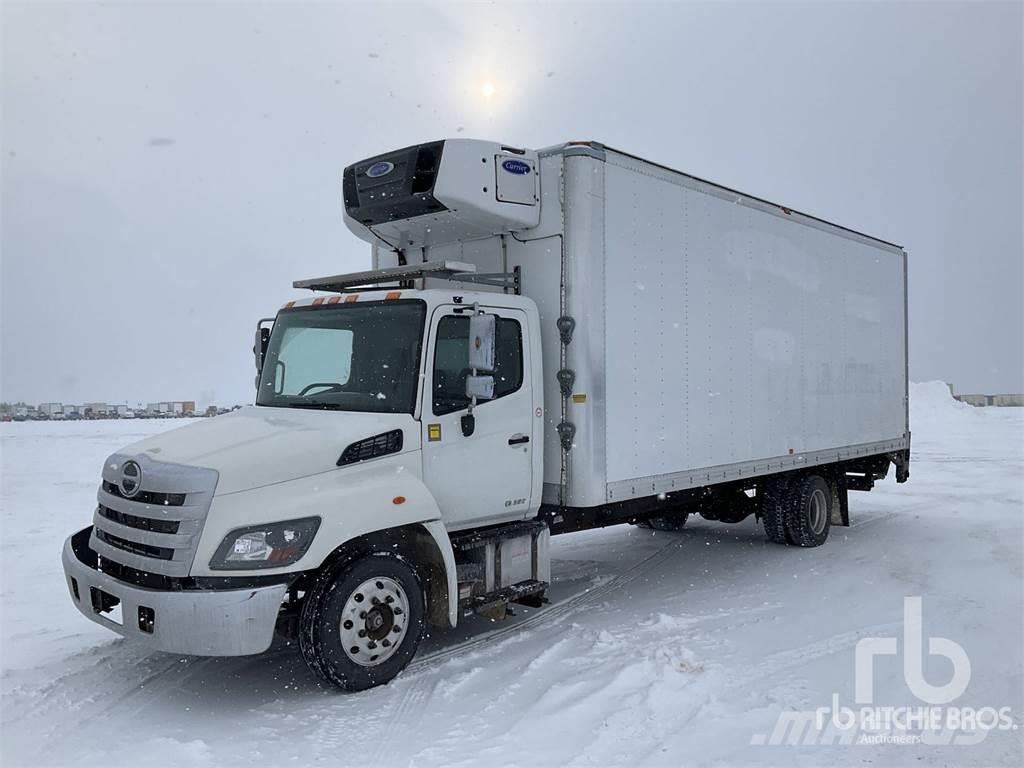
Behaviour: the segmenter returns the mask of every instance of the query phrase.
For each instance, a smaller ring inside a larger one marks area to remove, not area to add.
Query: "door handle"
[[[523,444],[528,443],[530,439],[529,436],[519,433],[512,435],[508,440],[508,444],[511,446]]]

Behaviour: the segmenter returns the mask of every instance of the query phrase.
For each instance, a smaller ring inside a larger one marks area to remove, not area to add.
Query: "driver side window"
[[[470,401],[465,393],[467,377],[471,372],[467,365],[469,338],[469,316],[450,315],[442,318],[438,324],[434,355],[433,384],[433,415],[442,415],[467,408]],[[494,400],[512,393],[521,388],[523,376],[521,325],[515,320],[498,317],[496,325],[496,366],[493,374],[495,382]]]

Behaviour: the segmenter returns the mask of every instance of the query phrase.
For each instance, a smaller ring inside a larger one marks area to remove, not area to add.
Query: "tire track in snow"
[[[864,626],[854,630],[833,635],[814,642],[764,656],[759,659],[757,665],[748,667],[737,675],[731,675],[728,684],[723,688],[723,693],[730,692],[749,687],[752,683],[782,674],[811,662],[831,656],[854,647],[861,639],[881,633],[897,633],[902,627],[902,622],[895,621]]]
[[[80,690],[75,684],[82,679],[94,676],[108,663],[114,662],[113,673],[126,671],[126,665],[118,665],[119,658],[117,654],[101,655],[95,664],[56,677],[46,685],[28,693],[36,699],[31,705],[19,707],[19,713],[11,717],[4,715],[9,724],[46,714],[56,708],[69,709],[88,719],[100,715],[140,694],[181,665],[180,657],[169,660],[140,680],[125,681],[125,685],[111,691],[104,691],[95,699],[87,699],[85,704],[76,703],[71,705],[59,698],[70,690]],[[127,667],[131,670],[141,667],[156,653],[143,657]],[[117,698],[113,703],[104,705],[112,696]],[[82,660],[91,654],[87,653],[79,656]],[[80,714],[82,710],[88,711],[84,716]],[[121,645],[121,641],[113,641],[116,645]],[[90,708],[89,701],[94,702]]]
[[[74,723],[59,726],[64,737],[89,730],[95,723],[127,710],[135,712],[163,699],[172,690],[185,687],[199,676],[216,671],[216,677],[230,676],[234,670],[251,663],[250,656],[236,659],[173,656],[140,680],[130,680],[130,672],[160,652],[139,658],[131,666],[117,665],[118,654],[106,654],[97,663],[58,678],[41,691],[35,691],[36,702],[11,722],[41,717],[57,709],[66,710],[69,704],[60,697],[68,690],[82,688],[78,683],[87,683],[86,688],[97,690],[88,680],[97,674],[97,666],[114,662],[113,672],[124,684],[103,689],[91,703],[73,705],[76,715]],[[418,674],[436,668],[451,660],[467,655],[483,647],[540,626],[555,623],[578,611],[588,608],[611,593],[632,583],[642,576],[646,569],[664,560],[684,545],[682,540],[672,536],[663,546],[605,582],[538,611],[532,615],[507,627],[501,627],[414,659],[397,680],[410,682],[386,723],[397,724],[412,710],[422,716],[422,704],[428,697],[429,682]],[[351,721],[342,715],[320,725],[325,745],[351,743]],[[293,649],[283,648],[266,652],[261,659],[268,663],[294,653]],[[104,687],[110,684],[110,676],[103,676]]]
[[[680,539],[672,539],[653,553],[604,583],[557,603],[507,627],[502,627],[471,638],[416,659],[409,665],[403,675],[410,675],[434,668],[455,658],[469,654],[476,649],[501,639],[538,626],[556,622],[584,608],[589,607],[602,597],[631,583],[641,576],[645,569],[667,558],[671,551],[682,548]]]
[[[408,685],[386,716],[380,720],[380,730],[374,736],[373,740],[377,747],[367,758],[370,765],[394,762],[394,745],[405,744],[402,734],[414,731],[425,715],[427,703],[436,686],[429,675],[423,673],[435,669],[452,660],[471,654],[474,650],[535,627],[557,622],[575,612],[591,605],[613,591],[628,585],[641,576],[647,568],[667,558],[671,552],[681,547],[681,541],[673,538],[651,554],[605,582],[557,603],[507,627],[498,628],[415,659],[388,689]],[[345,743],[351,746],[353,722],[340,710],[336,716],[324,721],[317,733],[319,742],[324,747],[317,752],[317,761],[336,757],[335,749]],[[540,660],[533,659],[531,667]]]
[[[469,654],[481,647],[543,624],[554,623],[576,611],[587,607],[610,592],[628,585],[641,576],[646,568],[667,558],[671,551],[682,547],[679,539],[671,539],[659,549],[605,582],[539,611],[533,615],[507,627],[502,627],[468,639],[413,660],[403,673],[388,688],[408,684],[388,713],[381,721],[381,731],[373,737],[377,747],[367,760],[370,765],[382,764],[393,760],[393,744],[403,744],[402,733],[414,730],[424,717],[426,704],[435,687],[427,674],[419,674],[434,669],[449,661]],[[336,717],[328,717],[317,731],[317,742],[323,746],[317,753],[317,761],[337,756],[335,750],[343,744],[351,745],[353,722],[342,712],[338,712]]]

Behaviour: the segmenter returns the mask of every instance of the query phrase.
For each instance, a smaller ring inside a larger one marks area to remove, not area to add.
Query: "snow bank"
[[[945,446],[962,445],[974,432],[988,422],[1001,420],[998,411],[1002,411],[1002,416],[1007,416],[1006,411],[1016,409],[992,408],[980,408],[955,400],[947,384],[941,381],[911,382],[909,389],[910,407],[910,426],[912,434],[912,454],[919,458],[923,456],[918,450],[922,445],[921,440],[941,442]]]
[[[927,382],[911,382],[909,388],[911,416],[912,423],[916,418],[940,418],[947,416],[955,418],[957,413],[975,412],[974,407],[954,399],[948,385],[941,381],[929,381]]]

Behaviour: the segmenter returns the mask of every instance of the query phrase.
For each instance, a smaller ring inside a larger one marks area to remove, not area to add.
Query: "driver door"
[[[529,338],[526,312],[518,310],[484,307],[485,312],[496,315],[496,359],[494,399],[479,400],[474,410],[475,423],[472,435],[463,435],[462,417],[468,413],[469,400],[465,394],[468,357],[470,308],[451,305],[438,307],[432,316],[425,393],[422,410],[423,477],[440,507],[445,525],[452,530],[525,518],[531,507],[533,452],[538,436],[533,435],[533,398],[531,386]]]

